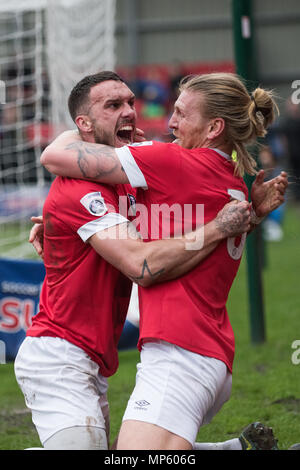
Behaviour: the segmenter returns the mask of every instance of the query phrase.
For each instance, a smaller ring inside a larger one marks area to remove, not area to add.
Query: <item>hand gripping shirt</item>
[[[52,184],[43,209],[44,228],[44,259],[46,274],[41,293],[39,312],[33,318],[32,325],[27,331],[27,336],[53,336],[65,339],[83,349],[100,367],[100,371],[103,376],[111,376],[118,368],[118,357],[117,346],[125,320],[131,291],[131,282],[121,273],[97,254],[87,241],[94,234],[104,229],[126,221],[126,218],[118,213],[118,195],[113,187],[80,180],[57,177]]]
[[[242,200],[248,199],[248,191],[243,179],[235,176],[233,163],[230,158],[221,152],[208,148],[185,149],[175,144],[158,143],[153,141],[116,149],[117,153],[131,185],[138,188],[136,193],[137,209],[137,224],[145,241],[189,232],[197,226],[211,221],[231,198]],[[229,292],[239,266],[246,235],[234,239],[230,238],[222,241],[206,259],[191,271],[179,278],[174,280],[139,289],[140,315],[140,328],[139,349],[144,342],[160,339],[167,341],[194,352],[222,360],[231,372],[234,355],[234,335],[228,316],[226,305]]]

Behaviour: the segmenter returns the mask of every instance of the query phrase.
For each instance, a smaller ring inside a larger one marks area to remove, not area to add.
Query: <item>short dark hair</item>
[[[112,71],[102,71],[95,74],[89,75],[80,80],[74,87],[71,92],[69,96],[68,103],[69,112],[74,122],[78,114],[80,107],[85,103],[88,98],[90,90],[92,87],[102,82],[110,80],[119,81],[125,83],[123,79],[116,73]]]

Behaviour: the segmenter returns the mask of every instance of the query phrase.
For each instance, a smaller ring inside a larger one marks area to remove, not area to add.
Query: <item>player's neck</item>
[[[93,133],[79,132],[79,133],[81,137],[81,138],[84,142],[95,143],[94,133],[93,135]]]
[[[221,143],[215,142],[213,143],[209,143],[211,144],[206,147],[210,148],[217,149],[226,154],[231,155],[233,150],[233,149],[232,145],[225,143]]]

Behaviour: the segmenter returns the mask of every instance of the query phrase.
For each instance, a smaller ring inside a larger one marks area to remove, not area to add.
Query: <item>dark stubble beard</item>
[[[93,126],[93,135],[95,143],[100,144],[112,146],[114,146],[114,141],[112,135],[105,132],[106,131],[101,130],[97,130],[95,126]]]

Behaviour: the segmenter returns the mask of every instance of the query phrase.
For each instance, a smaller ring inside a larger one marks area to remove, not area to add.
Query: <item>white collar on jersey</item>
[[[228,154],[216,148],[210,148],[213,150],[218,153],[222,156],[228,160],[231,160],[231,156]]]

